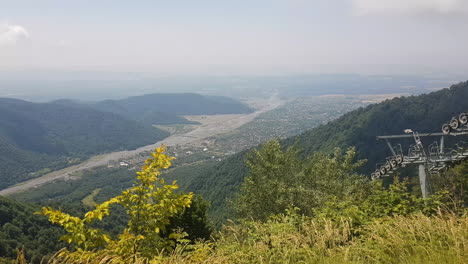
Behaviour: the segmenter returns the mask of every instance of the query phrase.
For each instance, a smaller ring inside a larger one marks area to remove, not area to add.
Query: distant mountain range
[[[70,98],[79,100],[92,101],[123,98],[136,94],[165,93],[197,93],[222,95],[236,98],[269,96],[274,92],[283,97],[289,97],[312,96],[328,94],[385,94],[392,93],[419,94],[450,85],[456,80],[463,80],[464,76],[456,75],[421,76],[411,75],[399,75],[369,76],[353,74],[307,74],[303,75],[223,76],[208,75],[204,76],[151,76],[146,74],[117,72],[27,72],[23,71],[17,72],[0,72],[0,97],[17,97],[21,99],[36,101],[49,101],[61,98]],[[36,93],[39,88],[42,93]]]
[[[113,101],[105,101],[89,104],[78,103],[68,100],[59,100],[49,103],[33,103],[16,99],[0,98],[0,189],[4,188],[15,183],[39,176],[38,172],[47,168],[52,170],[68,166],[79,158],[83,159],[92,155],[113,151],[133,149],[159,141],[168,136],[168,133],[151,125],[156,124],[192,123],[179,115],[184,115],[240,113],[247,113],[254,110],[241,103],[228,98],[216,97],[206,97],[194,94],[152,94]]]
[[[130,97],[119,100],[107,100],[89,105],[98,110],[118,114],[129,119],[140,121],[150,124],[181,124],[194,123],[180,116],[183,115],[204,115],[227,114],[246,114],[254,111],[248,106],[228,97],[204,96],[198,94],[188,93],[175,94],[165,93],[161,94],[151,94],[140,96]]]

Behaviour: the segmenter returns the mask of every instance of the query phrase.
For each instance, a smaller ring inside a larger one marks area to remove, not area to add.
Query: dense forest
[[[64,247],[66,243],[63,243],[58,240],[64,233],[61,229],[49,223],[45,217],[34,215],[34,212],[38,211],[40,207],[36,207],[26,204],[20,203],[0,196],[0,263],[4,263],[1,257],[8,258],[12,258],[16,257],[16,249],[27,248],[26,257],[33,263],[38,263],[45,256]]]
[[[226,114],[244,114],[254,111],[246,105],[228,97],[212,96],[204,96],[197,94],[186,93],[184,94],[162,94],[150,94],[139,96],[130,97],[118,100],[107,100],[92,104],[90,106],[99,110],[118,114],[127,118],[144,122],[144,123],[165,125],[170,124],[189,124],[194,123],[180,116],[185,115],[203,115]]]

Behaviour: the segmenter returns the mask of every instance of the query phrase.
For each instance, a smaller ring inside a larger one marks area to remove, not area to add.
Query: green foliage
[[[445,210],[449,209],[456,210],[458,208],[452,206],[451,200],[449,194],[446,190],[438,192],[426,199],[412,193],[408,189],[409,184],[407,180],[401,181],[395,176],[393,183],[388,188],[384,188],[381,181],[376,181],[370,182],[362,192],[354,193],[344,196],[336,196],[326,202],[322,207],[314,209],[314,215],[320,218],[324,218],[336,221],[343,219],[351,219],[353,224],[353,229],[356,233],[360,231],[360,227],[379,218],[397,216],[407,216],[416,213],[422,213],[428,215],[433,215],[439,212],[442,207]]]
[[[365,191],[362,198],[354,203],[335,207],[327,206],[313,217],[308,217],[301,214],[298,208],[289,208],[283,213],[269,217],[266,221],[245,220],[238,224],[227,224],[213,243],[201,242],[188,245],[183,233],[175,232],[172,238],[179,242],[169,254],[157,254],[150,260],[136,255],[132,260],[119,258],[104,251],[93,254],[88,252],[72,255],[61,252],[51,263],[80,263],[89,258],[91,263],[101,263],[112,260],[113,263],[284,263],[465,263],[468,259],[468,219],[465,214],[457,214],[435,209],[443,205],[442,201],[443,195],[437,195],[429,200],[424,200],[408,193],[407,182],[396,180],[387,190],[377,183],[369,186],[371,190]],[[350,205],[356,207],[357,204],[362,204],[362,208],[357,208],[367,219],[357,225],[356,220],[344,211]],[[356,196],[354,192],[336,201],[347,200]]]
[[[188,235],[185,237],[191,241],[204,240],[208,241],[211,237],[212,232],[213,228],[211,221],[208,216],[208,211],[210,206],[208,202],[198,195],[195,195],[193,198],[192,203],[190,207],[185,209],[182,214],[179,214],[174,217],[170,219],[170,223],[167,228],[164,234],[171,234],[181,229]]]
[[[421,212],[429,215],[436,213],[441,206],[447,205],[449,194],[446,190],[440,191],[425,199],[409,192],[408,187],[409,184],[407,179],[400,181],[398,177],[394,177],[394,182],[386,189],[382,186],[381,182],[374,182],[369,195],[363,199],[364,204],[361,207],[366,214],[367,215],[372,218],[377,218],[387,216],[401,215],[405,216],[415,212]]]
[[[117,169],[102,169],[85,172],[80,176],[82,180],[64,181],[56,181],[33,190],[15,195],[13,197],[20,200],[28,202],[39,202],[40,204],[63,209],[63,211],[76,215],[83,214],[97,203],[101,203],[121,193],[121,191],[131,187],[134,181],[135,172],[124,169]],[[187,208],[175,217],[171,218],[171,223],[167,229],[174,230],[181,228],[188,234],[188,238],[193,241],[200,239],[209,239],[211,234],[212,226],[211,222],[207,214],[210,207],[209,203],[199,195],[195,195],[190,208]],[[124,209],[120,206],[116,206],[110,209],[113,217],[104,218],[102,222],[96,223],[96,227],[104,230],[113,235],[117,235],[125,228],[127,221],[127,216]],[[177,182],[179,186],[191,179],[190,174],[202,169],[204,167],[196,166],[188,166],[187,170],[183,175],[177,174]],[[170,169],[163,175],[166,180],[175,178]],[[182,187],[179,191],[185,191]]]
[[[468,206],[468,176],[468,162],[462,162],[462,163],[443,173],[439,175],[433,176],[431,178],[431,184],[435,189],[442,190],[440,189],[446,190],[450,193],[453,200],[461,203],[460,205],[465,207]]]
[[[446,211],[451,202],[447,199],[447,192],[440,192],[427,199],[423,199],[408,192],[408,181],[400,181],[396,176],[389,188],[384,188],[380,182],[374,182],[367,185],[365,190],[358,192],[351,192],[327,201],[324,206],[315,209],[312,218],[301,214],[299,208],[291,207],[281,213],[264,220],[244,220],[237,224],[231,223],[224,227],[212,248],[211,253],[201,260],[194,260],[191,255],[174,254],[166,263],[435,263],[466,263],[468,259],[468,219],[463,211]],[[277,144],[271,141],[269,148],[277,151],[281,151]],[[270,169],[278,166],[282,163],[271,163]],[[355,182],[355,186],[361,186],[360,182]],[[257,154],[266,149],[260,149]]]
[[[240,191],[235,201],[235,209],[241,217],[264,220],[272,215],[282,213],[289,207],[299,207],[304,215],[312,215],[312,209],[319,207],[332,196],[339,196],[344,197],[361,189],[365,184],[366,180],[364,176],[354,173],[364,161],[354,162],[356,153],[354,149],[350,149],[343,155],[338,148],[333,155],[328,155],[317,153],[303,160],[299,158],[297,148],[291,147],[283,151],[281,145],[276,139],[268,142],[248,156],[246,163],[250,170],[241,186]]]
[[[228,202],[238,190],[239,187],[243,180],[239,175],[246,175],[247,169],[244,163],[244,154],[247,152],[242,152],[241,154],[232,156],[225,161],[218,162],[214,161],[209,161],[198,164],[178,167],[168,173],[172,177],[177,177],[183,190],[188,191],[193,191],[202,196],[211,203],[210,211],[210,215],[214,223],[219,227],[229,218],[233,217],[234,213]]]
[[[16,145],[0,135],[0,190],[12,184],[30,179],[41,175],[41,172],[36,172],[47,167],[57,169],[62,168],[70,164],[65,157],[52,156],[48,155],[20,149]]]
[[[75,246],[76,251],[72,253],[63,253],[68,257],[85,252],[99,255],[103,251],[127,261],[139,255],[150,259],[161,250],[174,248],[176,240],[186,236],[183,234],[171,233],[166,240],[160,233],[166,231],[166,227],[170,224],[170,219],[191,205],[193,194],[178,194],[174,192],[178,187],[175,181],[171,184],[166,184],[164,179],[160,177],[160,171],[170,167],[172,158],[164,154],[165,148],[157,148],[155,153],[151,153],[152,157],[146,161],[146,164],[138,174],[135,186],[125,191],[121,195],[114,197],[103,203],[96,205],[94,210],[87,212],[83,218],[74,217],[59,210],[44,207],[41,214],[48,216],[51,222],[61,225],[67,233],[62,239]],[[127,226],[116,240],[101,230],[92,227],[92,222],[101,221],[104,217],[109,216],[111,206],[118,204],[125,208],[128,219]]]
[[[25,247],[25,257],[30,260],[30,263],[38,264],[43,257],[49,256],[54,252],[64,247],[65,243],[56,242],[63,233],[61,229],[50,224],[45,217],[34,216],[33,213],[37,208],[32,206],[14,201],[0,196],[0,256],[10,260],[16,257],[16,249]],[[0,263],[3,263],[0,257]],[[3,260],[7,263],[7,260]]]
[[[302,163],[298,158],[296,149],[290,148],[283,152],[278,140],[266,142],[259,150],[254,150],[252,154],[248,156],[246,163],[250,170],[248,176],[244,179],[244,183],[241,185],[240,192],[235,203],[235,207],[239,214],[244,217],[251,217],[255,219],[265,219],[271,215],[281,213],[288,207],[293,205],[297,198],[297,190],[293,183],[298,183],[298,178],[302,171]]]

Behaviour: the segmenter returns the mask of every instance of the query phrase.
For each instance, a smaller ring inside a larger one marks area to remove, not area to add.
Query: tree
[[[173,233],[178,229],[183,229],[187,234],[187,238],[192,241],[201,240],[209,240],[213,229],[212,224],[208,216],[208,211],[210,206],[209,202],[204,199],[199,195],[194,195],[191,206],[185,210],[180,214],[175,217],[171,218],[169,225],[164,233],[169,235]]]
[[[448,190],[452,197],[455,203],[459,203],[460,206],[468,206],[468,162],[462,162],[462,163],[443,173],[431,177],[431,185],[434,190]]]
[[[336,149],[334,155],[328,155],[321,153],[316,153],[304,159],[300,159],[297,147],[289,147],[284,151],[277,139],[266,143],[259,149],[250,153],[245,161],[250,171],[241,186],[240,191],[234,202],[234,207],[240,217],[247,217],[255,219],[264,220],[273,215],[283,213],[290,207],[297,207],[301,209],[301,214],[312,215],[314,208],[322,206],[331,196],[345,196],[350,193],[358,191],[367,181],[365,176],[360,175],[355,172],[363,163],[363,161],[355,162],[356,151],[351,147],[344,155],[340,149]]]
[[[136,178],[135,186],[101,204],[97,204],[95,209],[86,213],[83,218],[75,217],[58,210],[46,207],[42,208],[41,214],[48,216],[50,222],[63,226],[67,234],[61,238],[75,247],[75,252],[64,251],[59,257],[70,259],[103,254],[116,257],[124,263],[133,262],[139,257],[150,259],[158,255],[161,250],[174,248],[177,238],[183,238],[184,235],[173,233],[166,237],[161,235],[170,223],[170,219],[191,205],[193,193],[178,194],[174,192],[178,187],[175,181],[170,184],[166,184],[164,179],[160,177],[161,170],[169,168],[173,159],[164,153],[166,147],[161,147],[151,154],[152,158],[147,159],[144,166]],[[101,220],[105,217],[110,215],[110,209],[112,205],[120,205],[124,207],[129,219],[127,226],[117,238],[113,238],[99,229],[93,227],[93,222]]]
[[[294,183],[302,171],[302,163],[298,156],[298,151],[294,148],[288,148],[284,152],[278,140],[273,140],[266,143],[259,149],[249,153],[245,162],[249,170],[248,174],[241,185],[239,193],[235,202],[235,208],[240,217],[251,217],[255,219],[264,219],[273,214],[282,213],[289,206],[294,203],[294,194],[291,190],[291,185],[288,183]]]

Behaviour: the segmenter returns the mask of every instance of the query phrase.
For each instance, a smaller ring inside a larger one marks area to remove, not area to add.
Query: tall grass
[[[416,263],[468,263],[468,217],[454,214],[440,214],[433,216],[428,216],[421,214],[381,218],[374,221],[362,227],[355,225],[349,220],[333,221],[326,219],[311,219],[292,214],[278,216],[265,223],[253,221],[236,224],[232,223],[226,226],[212,243],[199,242],[194,245],[179,245],[172,253],[162,252],[151,260],[146,259],[135,256],[128,259],[124,259],[103,253],[99,255],[59,252],[50,260],[50,264],[68,263],[111,264],[132,263],[141,264],[164,263],[168,264],[197,263],[223,264],[232,263],[282,263],[286,264],[313,263]]]
[[[440,214],[435,217],[431,217],[420,214],[407,217],[398,216],[391,219],[385,219],[382,221],[376,221],[366,227],[366,234],[360,239],[350,248],[353,258],[362,262],[395,263],[468,263],[468,219],[465,217],[458,217],[454,215],[444,216]]]
[[[452,214],[448,215],[426,216],[421,213],[406,217],[400,216],[396,217],[379,219],[366,226],[357,232],[350,221],[344,219],[338,223],[323,219],[292,221],[289,216],[284,216],[266,223],[252,222],[240,225],[232,225],[226,228],[220,235],[208,257],[202,260],[191,261],[190,256],[182,256],[175,254],[165,259],[165,263],[313,263],[440,263],[468,263],[468,218]]]

